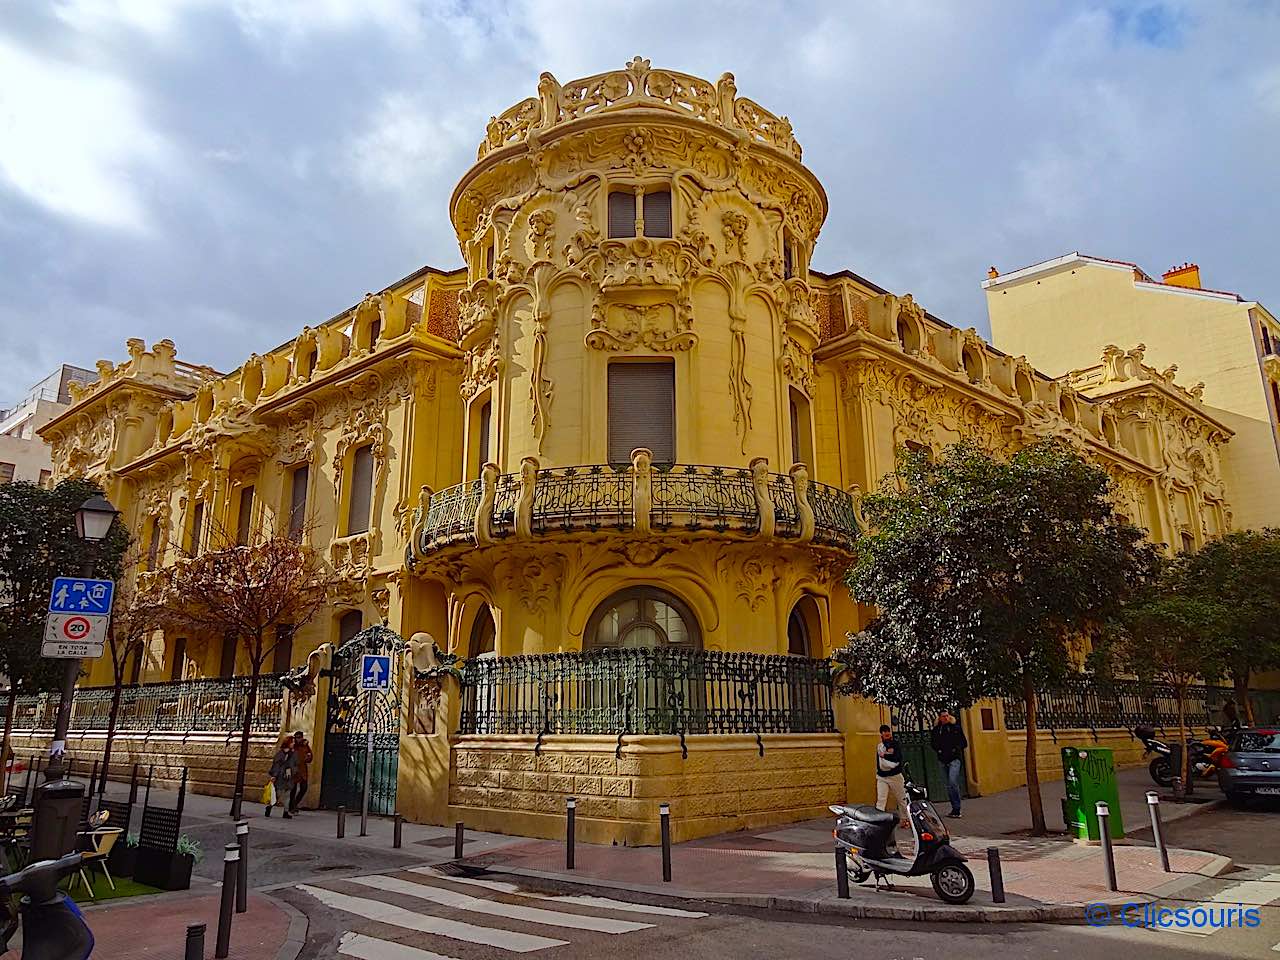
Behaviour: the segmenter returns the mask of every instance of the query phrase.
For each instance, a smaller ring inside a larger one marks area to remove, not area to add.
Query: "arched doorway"
[[[701,637],[696,618],[687,604],[671,593],[651,585],[642,585],[618,591],[601,603],[589,620],[584,637],[584,649],[613,649],[658,648],[697,649],[701,648]]]

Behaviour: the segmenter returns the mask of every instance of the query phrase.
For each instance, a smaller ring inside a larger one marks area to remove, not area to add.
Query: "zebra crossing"
[[[654,930],[659,924],[687,924],[708,917],[706,913],[594,896],[542,893],[520,889],[516,884],[481,878],[446,875],[426,866],[391,873],[354,877],[297,887],[340,917],[347,928],[337,944],[337,955],[362,960],[468,960],[470,948],[489,958],[494,950],[522,954],[575,944],[587,945],[620,936]]]

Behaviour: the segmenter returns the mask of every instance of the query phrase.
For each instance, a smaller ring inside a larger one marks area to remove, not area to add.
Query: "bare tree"
[[[326,564],[304,535],[300,542],[278,534],[269,520],[254,528],[246,538],[216,527],[209,532],[208,546],[197,555],[184,557],[143,580],[148,586],[147,602],[155,605],[165,626],[228,639],[244,652],[251,669],[243,719],[232,812],[236,817],[244,791],[249,746],[261,672],[272,653],[281,627],[295,630],[310,620],[325,602],[332,583]]]

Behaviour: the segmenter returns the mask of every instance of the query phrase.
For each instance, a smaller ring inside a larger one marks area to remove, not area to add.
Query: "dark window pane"
[[[609,194],[608,203],[608,237],[613,238],[635,237],[636,202],[634,193],[630,191],[616,191]]]
[[[643,200],[644,234],[649,237],[668,238],[672,236],[672,204],[670,191],[663,190],[644,193]]]
[[[147,553],[146,566],[147,570],[155,570],[160,550],[161,522],[161,515],[152,515]]]
[[[291,666],[294,629],[292,625],[282,624],[276,627],[275,632],[276,640],[273,652],[273,673],[278,675],[287,671]]]
[[[492,411],[492,401],[486,401],[481,408],[480,413],[478,448],[477,476],[484,464],[491,459],[490,448],[490,442]]]
[[[308,464],[303,464],[292,470],[292,477],[289,514],[288,537],[297,543],[302,540],[305,527],[307,500],[307,491],[309,480],[309,468]]]
[[[339,647],[352,639],[362,628],[362,613],[356,609],[345,613],[341,618],[339,624]]]
[[[254,499],[254,487],[250,485],[242,488],[240,496],[237,526],[237,545],[248,545],[252,529],[252,519]]]
[[[352,535],[365,532],[369,529],[370,521],[373,469],[373,458],[371,446],[366,445],[355,451],[352,462],[351,489],[348,513],[347,534]]]
[[[170,668],[170,680],[177,681],[183,679],[183,672],[185,664],[185,651],[187,640],[183,637],[175,638],[171,665]]]
[[[624,463],[630,460],[631,452],[640,446],[651,449],[655,463],[673,463],[675,459],[674,426],[674,365],[665,363],[614,363],[608,367],[608,459],[610,463]]]
[[[202,547],[203,536],[204,502],[199,500],[192,508],[190,535],[190,540],[188,546],[188,552],[193,555],[199,554]]]
[[[237,644],[236,639],[230,635],[226,635],[223,639],[221,654],[220,671],[220,677],[233,677],[235,669]]]

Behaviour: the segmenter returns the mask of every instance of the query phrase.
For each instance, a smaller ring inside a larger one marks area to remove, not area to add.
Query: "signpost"
[[[100,658],[103,654],[114,596],[115,582],[85,577],[56,577],[52,585],[41,652],[42,657],[72,661],[67,665],[68,679],[64,681],[63,700],[58,713],[65,712],[69,721],[70,705],[79,660]],[[65,741],[56,734],[50,749],[51,758],[65,752]]]
[[[389,690],[390,684],[391,662],[390,655],[380,654],[364,654],[362,658],[360,687],[366,694],[366,748],[361,805],[361,823],[360,836],[367,836],[367,824],[374,744],[373,720],[374,698],[377,693]]]

